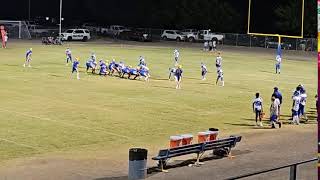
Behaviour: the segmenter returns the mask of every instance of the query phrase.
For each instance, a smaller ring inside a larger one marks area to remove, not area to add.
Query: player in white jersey
[[[292,99],[293,99],[292,111],[293,115],[293,119],[292,123],[295,124],[299,125],[300,124],[299,119],[299,110],[300,102],[301,98],[299,94],[295,94]]]
[[[32,49],[31,47],[28,51],[27,49],[25,63],[23,65],[24,68],[27,64],[28,67],[31,67],[32,55]]]
[[[139,56],[139,60],[138,58],[139,62],[138,66],[146,66],[146,64],[145,60],[143,56]]]
[[[91,57],[91,60],[96,61],[96,56],[94,52],[92,52],[91,55],[90,59]]]
[[[276,70],[276,74],[279,73],[280,75],[281,67],[281,63],[282,59],[280,55],[277,55],[276,58],[276,65],[275,63]]]
[[[69,63],[69,62],[72,63],[72,53],[70,49],[71,48],[67,48],[65,52],[66,56],[66,65],[70,64]]]
[[[169,68],[169,75],[168,80],[171,80],[171,77],[174,77],[175,73],[177,68],[175,67],[171,68]]]
[[[201,63],[201,72],[202,80],[206,80],[207,68],[205,64],[203,63]]]
[[[307,116],[305,112],[305,108],[306,104],[307,96],[305,89],[301,89],[300,94],[301,92],[300,96],[300,100],[299,111],[299,118],[301,119],[303,116],[306,121],[308,121],[308,120]]]
[[[174,51],[174,54],[175,66],[178,65],[179,61],[179,58],[180,54],[178,50],[176,48]]]
[[[218,55],[216,59],[216,65],[217,71],[222,68],[222,59],[221,54],[222,53],[218,52]]]
[[[279,120],[279,116],[278,118],[279,112],[279,102],[276,101],[277,97],[276,99],[275,96],[272,96],[271,99],[270,114],[270,118],[271,128],[275,128],[275,124],[278,124],[280,129],[281,128],[281,124],[282,125],[280,121]]]
[[[263,102],[262,98],[261,98],[259,93],[256,93],[256,97],[253,101],[252,108],[253,106],[253,111],[255,114],[256,126],[263,126],[262,121],[261,114],[263,111],[263,107],[262,102]],[[258,117],[260,122],[258,125]]]
[[[217,71],[217,75],[216,84],[217,86],[219,79],[221,82],[223,87],[224,85],[223,72],[221,68]]]

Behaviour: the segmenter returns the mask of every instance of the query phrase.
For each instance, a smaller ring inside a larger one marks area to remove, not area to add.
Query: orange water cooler
[[[209,137],[209,132],[207,131],[205,132],[199,132],[198,135],[198,143],[200,143],[207,142]]]
[[[179,147],[183,138],[180,136],[170,136],[170,148],[172,148]]]
[[[209,141],[212,141],[217,139],[219,133],[219,129],[213,128],[209,128],[209,132],[208,130],[209,136]]]
[[[181,135],[182,139],[182,145],[187,145],[192,144],[193,136],[194,135],[188,134],[183,134],[185,135]]]

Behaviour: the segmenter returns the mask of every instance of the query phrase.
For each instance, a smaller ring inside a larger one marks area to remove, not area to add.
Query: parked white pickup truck
[[[38,35],[47,33],[48,34],[51,32],[56,32],[59,30],[56,28],[46,28],[39,25],[31,25],[28,27],[31,34],[36,34]]]
[[[195,33],[191,33],[187,35],[187,38],[189,42],[200,41],[219,41],[223,40],[224,36],[225,35],[223,35],[212,33],[210,29],[208,30],[201,30]]]

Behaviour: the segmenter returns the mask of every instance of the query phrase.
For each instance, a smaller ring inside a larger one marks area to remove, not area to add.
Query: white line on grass
[[[37,148],[32,146],[20,143],[18,143],[14,141],[2,138],[0,138],[0,141],[3,141],[13,144],[20,146],[29,148],[37,150]]]
[[[0,111],[14,113],[12,114],[17,114],[23,116],[34,118],[35,118],[46,121],[54,122],[60,124],[62,124],[68,126],[80,128],[94,131],[98,132],[102,132],[107,134],[124,138],[128,139],[132,139],[131,138],[127,136],[121,135],[115,133],[109,132],[105,129],[97,129],[84,126],[72,124],[72,123],[63,122],[61,121],[55,120],[48,118],[32,115],[20,112],[13,111],[1,108],[0,107]]]
[[[57,99],[51,99],[40,96],[37,96],[29,94],[22,94],[25,96],[40,98],[45,98],[47,102],[48,101],[62,103],[71,105],[72,106],[76,106],[82,108],[83,108],[82,106],[76,103],[74,103],[68,102],[64,100],[64,101]],[[176,125],[185,125],[185,123],[181,123],[169,120],[162,119],[161,122],[163,121],[167,121],[165,122]],[[99,110],[100,112],[101,108],[98,106],[90,105],[87,105],[86,108],[94,109],[95,110]],[[5,90],[10,93],[14,93],[18,95],[22,95],[14,91],[9,91]],[[140,98],[135,98],[131,97],[127,99],[137,100]],[[170,103],[170,101],[166,101],[162,100],[162,103]],[[153,100],[151,100],[147,102],[153,102]],[[187,107],[191,110],[193,109],[191,108]],[[4,91],[4,89],[0,90],[3,91]],[[111,113],[111,110],[107,110],[110,111]],[[146,100],[145,98],[144,100]]]

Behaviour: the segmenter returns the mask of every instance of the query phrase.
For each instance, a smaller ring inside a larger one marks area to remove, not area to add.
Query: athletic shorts
[[[180,81],[181,80],[181,76],[175,76],[176,81]]]
[[[304,108],[305,106],[301,104],[299,106],[299,115],[304,115]]]
[[[277,115],[271,115],[270,120],[272,122],[276,122],[277,120]]]
[[[202,71],[201,74],[203,76],[205,76],[207,72],[206,71]]]
[[[292,115],[294,116],[298,116],[299,115],[299,111],[292,110]]]
[[[72,73],[77,72],[78,72],[77,68],[72,68]]]
[[[280,64],[276,64],[276,68],[279,69],[281,68],[281,65]]]
[[[257,117],[260,117],[261,113],[261,110],[255,109],[255,113]]]

